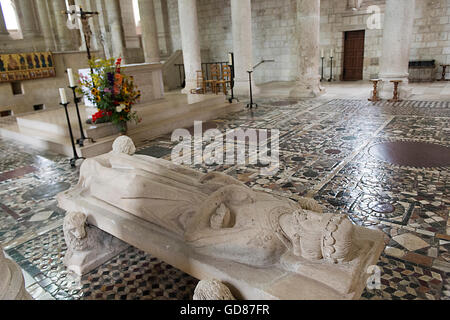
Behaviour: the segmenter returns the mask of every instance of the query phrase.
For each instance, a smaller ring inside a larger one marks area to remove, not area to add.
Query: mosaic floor
[[[278,129],[280,133],[280,168],[274,175],[260,176],[261,163],[242,165],[213,164],[189,165],[202,172],[221,171],[233,176],[254,189],[263,190],[294,199],[303,196],[313,197],[333,212],[345,212],[355,224],[384,231],[386,248],[378,263],[381,270],[381,289],[365,291],[361,299],[450,299],[450,222],[449,218],[450,198],[449,166],[435,167],[402,167],[373,157],[369,152],[372,146],[385,142],[401,141],[434,143],[444,147],[450,147],[450,102],[436,102],[406,101],[395,104],[383,102],[373,104],[367,101],[349,100],[321,100],[299,101],[266,98],[258,102],[259,108],[235,113],[205,124],[205,129],[216,128],[223,133],[237,128]],[[191,299],[197,280],[145,253],[131,247],[102,266],[79,279],[66,272],[61,261],[66,249],[62,231],[63,212],[56,206],[55,195],[75,184],[78,176],[78,168],[72,170],[66,157],[37,151],[27,146],[0,139],[0,242],[7,254],[23,268],[29,292],[37,299]],[[143,140],[138,143],[138,153],[170,160],[173,146],[169,135],[150,141]],[[245,154],[248,162],[260,150]]]

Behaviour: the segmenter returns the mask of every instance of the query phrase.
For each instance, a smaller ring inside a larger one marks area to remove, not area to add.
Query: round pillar
[[[64,0],[52,0],[53,9],[55,26],[57,39],[57,46],[59,50],[64,51],[69,51],[74,50],[75,46],[72,40],[71,31],[67,26],[67,22],[68,16],[62,12],[68,11],[67,10],[66,4]]]
[[[180,25],[181,37],[184,63],[186,87],[181,91],[184,93],[190,93],[191,89],[197,88],[197,71],[201,71],[201,56],[199,36],[197,14],[197,9],[196,0],[178,0],[178,5]]]
[[[30,39],[35,37],[39,35],[39,28],[37,22],[36,16],[34,10],[34,5],[32,1],[26,0],[15,0],[14,2],[16,7],[16,11],[18,16],[19,23],[22,35],[24,39]]]
[[[297,47],[298,51],[297,74],[295,87],[290,93],[290,97],[301,98],[309,98],[316,97],[326,91],[321,87],[319,71],[320,53],[319,49],[320,43],[320,0],[297,0],[297,16],[296,35],[298,43]]]
[[[160,51],[159,47],[155,12],[153,0],[139,0],[138,5],[139,3],[140,20],[142,32],[142,39],[145,62],[150,63],[156,62],[160,63]]]
[[[249,94],[249,75],[247,71],[253,71],[254,62],[253,61],[252,34],[252,23],[251,0],[231,0],[232,35],[233,39],[234,67],[235,74],[234,93],[237,95],[245,95]],[[253,79],[252,82],[252,91],[254,95],[260,92],[259,88],[255,86]]]
[[[380,72],[379,77],[382,81],[380,89],[380,98],[385,99],[391,99],[393,96],[393,84],[389,81],[394,80],[403,80],[399,87],[400,98],[405,99],[411,95],[411,89],[408,85],[409,67],[409,54],[413,33],[413,29],[415,13],[415,0],[387,0],[384,18],[384,22],[382,44],[382,54],[380,64]]]
[[[46,48],[46,50],[53,50],[55,49],[55,45],[53,35],[53,31],[51,26],[50,19],[48,12],[47,0],[36,0],[36,5],[39,18],[40,26],[44,40]]]
[[[124,65],[126,62],[126,50],[124,30],[123,28],[122,21],[120,6],[120,0],[109,0],[105,1],[108,18],[108,22],[110,27],[110,31],[112,48],[112,54],[115,59],[121,57]]]

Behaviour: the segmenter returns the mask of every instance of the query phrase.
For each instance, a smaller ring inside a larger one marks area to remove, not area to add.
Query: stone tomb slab
[[[322,272],[320,266],[306,263],[303,274],[294,273],[282,269],[278,266],[267,268],[258,268],[230,261],[207,257],[196,253],[180,239],[170,235],[161,228],[95,198],[72,191],[67,191],[58,196],[59,206],[68,211],[82,212],[87,215],[89,223],[114,236],[138,248],[155,256],[165,262],[198,279],[218,279],[228,286],[235,297],[239,299],[252,300],[340,300],[359,299],[366,285],[369,274],[364,271],[370,266],[376,264],[380,255],[384,248],[382,233],[356,226],[355,235],[355,243],[366,243],[361,249],[365,254],[357,262],[357,269],[354,273],[361,276],[352,278],[338,267],[331,282],[327,284],[312,279],[307,275],[316,276]],[[354,290],[347,294],[337,291],[343,287],[350,287]]]

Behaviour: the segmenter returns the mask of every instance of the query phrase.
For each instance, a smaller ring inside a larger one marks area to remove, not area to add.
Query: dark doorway
[[[358,31],[351,31],[345,32],[344,47],[343,79],[345,81],[354,81],[363,79],[364,53],[365,34],[365,30],[360,30]]]

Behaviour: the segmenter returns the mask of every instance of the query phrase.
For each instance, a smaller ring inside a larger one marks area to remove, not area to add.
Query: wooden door
[[[349,81],[362,80],[363,78],[364,54],[365,30],[361,30],[359,31],[351,31],[345,32],[344,49],[343,79],[345,81]]]

